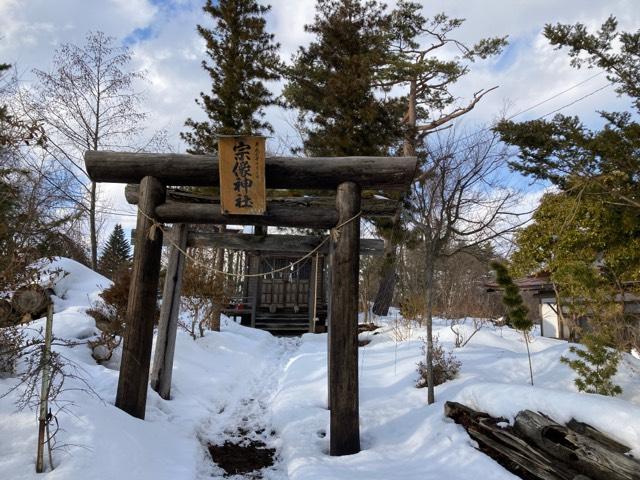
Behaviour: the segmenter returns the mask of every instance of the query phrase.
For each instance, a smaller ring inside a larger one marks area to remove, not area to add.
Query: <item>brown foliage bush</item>
[[[454,379],[458,374],[462,363],[454,356],[452,352],[446,352],[439,342],[436,336],[433,341],[433,374],[434,386],[442,384],[449,380]],[[427,376],[428,368],[425,361],[418,362],[418,369],[419,377],[416,384],[416,388],[424,388],[428,386],[427,381]],[[427,345],[426,340],[423,340],[422,353],[425,356]]]
[[[112,286],[104,290],[100,295],[101,300],[86,312],[95,319],[97,328],[101,331],[100,335],[97,339],[88,342],[93,351],[93,356],[98,362],[105,361],[110,359],[115,349],[119,346],[124,329],[129,292],[129,287],[131,280],[131,268],[123,268],[114,275],[114,282]]]
[[[400,313],[404,319],[421,321],[426,309],[426,303],[424,294],[420,292],[410,292],[405,294],[400,303]]]

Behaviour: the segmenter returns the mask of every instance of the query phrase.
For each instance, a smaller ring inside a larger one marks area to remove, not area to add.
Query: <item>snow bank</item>
[[[48,283],[53,283],[53,288],[56,296],[55,303],[56,311],[68,308],[89,307],[99,299],[98,295],[104,289],[112,285],[112,282],[103,276],[83,265],[70,259],[61,257],[55,257],[51,262],[43,265],[43,270],[48,273],[44,276]]]

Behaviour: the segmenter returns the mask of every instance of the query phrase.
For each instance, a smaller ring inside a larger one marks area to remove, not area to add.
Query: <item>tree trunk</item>
[[[426,354],[427,376],[428,398],[428,405],[435,403],[433,371],[433,340],[432,321],[433,299],[434,262],[435,256],[427,250],[426,259],[425,279],[426,311],[427,345]]]
[[[397,247],[401,240],[398,231],[400,225],[402,204],[405,196],[400,196],[398,203],[398,207],[391,223],[391,230],[389,238],[385,243],[384,258],[380,273],[380,281],[378,291],[375,298],[372,310],[374,314],[382,316],[387,315],[393,299],[396,281]],[[405,136],[403,147],[403,156],[416,156],[416,133],[415,129],[417,120],[416,105],[416,80],[411,80],[407,112],[407,132]]]
[[[97,186],[96,182],[91,182],[90,197],[89,220],[91,250],[91,268],[96,272],[98,268],[97,235],[96,218],[96,194]]]
[[[417,117],[416,80],[412,80],[410,84],[410,88],[408,101],[407,120],[407,132],[405,136],[403,147],[403,156],[416,156],[416,132],[415,128],[417,123]]]
[[[393,299],[396,281],[397,248],[400,240],[400,235],[397,235],[397,229],[400,221],[401,201],[399,201],[398,208],[391,222],[391,229],[389,238],[385,240],[384,249],[384,257],[380,272],[380,282],[372,310],[374,314],[381,316],[387,315]]]
[[[224,274],[216,272],[214,275],[214,303],[212,313],[210,320],[210,329],[213,331],[220,331],[220,326],[221,314],[225,301],[226,303],[225,281]],[[216,250],[215,269],[220,272],[224,270],[224,258],[225,250],[221,248]]]

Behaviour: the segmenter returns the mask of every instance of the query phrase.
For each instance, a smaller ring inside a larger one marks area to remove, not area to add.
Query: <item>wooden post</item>
[[[151,374],[151,386],[165,401],[170,399],[171,380],[180,305],[181,287],[186,258],[180,250],[186,251],[187,244],[188,224],[179,224],[174,226],[171,233],[173,245],[172,245],[168,262],[162,299],[153,366]]]
[[[46,298],[48,302],[45,329],[45,341],[41,361],[41,372],[42,376],[41,385],[41,390],[39,402],[39,416],[38,420],[39,426],[36,465],[36,473],[44,473],[44,445],[50,441],[48,433],[47,421],[48,409],[48,397],[50,390],[50,379],[51,367],[50,363],[51,353],[53,310],[53,302],[48,294]],[[49,450],[50,468],[53,469],[53,465],[51,459],[51,445],[49,444]]]
[[[327,408],[331,411],[331,398],[332,370],[331,359],[332,359],[331,352],[331,336],[332,294],[333,290],[332,285],[333,257],[334,259],[335,242],[329,242],[328,268],[327,269],[327,316],[325,322],[326,322],[327,336]]]
[[[318,291],[318,283],[319,255],[317,252],[312,258],[308,296],[308,303],[307,301],[309,317],[309,333],[315,333],[315,327],[317,315]]]
[[[336,204],[339,215],[339,224],[346,222],[341,228],[336,238],[332,238],[333,250],[331,281],[332,290],[331,313],[331,321],[329,333],[331,381],[329,385],[330,413],[330,455],[335,456],[354,454],[360,452],[359,417],[358,359],[358,342],[357,335],[358,313],[359,251],[360,218],[350,220],[360,212],[360,188],[355,182],[344,182],[338,186]]]
[[[144,419],[149,375],[149,371],[157,297],[163,236],[161,230],[157,228],[152,230],[153,221],[147,217],[153,215],[156,206],[165,201],[165,187],[157,178],[147,176],[142,179],[139,208],[145,215],[138,211],[136,234],[136,242],[126,318],[126,325],[118,386],[115,405],[136,418]]]
[[[260,302],[262,277],[249,277],[249,291],[253,295],[251,299],[251,327],[255,328],[256,323],[258,306]],[[261,255],[259,251],[258,253],[250,257],[249,273],[254,274],[259,273],[261,268]],[[267,233],[267,228],[260,226],[255,226],[253,236],[264,237]]]

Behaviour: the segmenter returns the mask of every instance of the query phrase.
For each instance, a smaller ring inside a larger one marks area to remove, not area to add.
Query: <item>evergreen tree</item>
[[[300,47],[293,59],[293,65],[287,70],[288,82],[284,90],[284,95],[290,106],[298,109],[305,154],[315,156],[381,155],[387,153],[389,148],[401,138],[400,123],[402,109],[398,100],[386,100],[377,86],[381,79],[379,73],[390,60],[390,16],[385,13],[384,6],[375,1],[345,0],[318,0],[313,23],[305,26],[305,31],[314,35],[314,40],[306,47]]]
[[[569,194],[576,195],[582,193],[609,197],[612,208],[617,204],[634,210],[636,215],[640,206],[640,126],[631,112],[599,112],[607,123],[601,131],[591,131],[575,117],[556,115],[551,121],[537,120],[519,123],[508,121],[501,122],[496,128],[505,142],[520,147],[519,159],[511,164],[514,169],[535,178],[550,181]],[[578,68],[582,66],[601,68],[607,73],[607,79],[616,85],[616,92],[629,96],[637,114],[640,110],[640,29],[634,33],[617,31],[617,21],[611,16],[595,34],[588,33],[584,25],[546,25],[544,34],[556,48],[568,47],[572,65]]]
[[[573,346],[569,349],[577,358],[572,359],[562,356],[561,361],[570,366],[578,375],[574,382],[579,391],[604,395],[613,396],[622,393],[622,388],[612,382],[612,377],[616,374],[620,355],[618,351],[610,348],[602,335],[588,334],[582,340],[587,350]]]
[[[254,0],[208,0],[202,10],[215,20],[215,29],[210,29],[198,24],[197,30],[206,43],[208,60],[202,61],[202,66],[209,74],[212,84],[211,94],[202,93],[196,103],[203,108],[208,117],[206,121],[187,120],[184,124],[192,129],[180,135],[187,142],[191,153],[213,153],[217,148],[217,134],[241,134],[248,135],[272,131],[271,125],[264,120],[264,108],[277,103],[263,82],[279,79],[280,63],[278,52],[279,44],[274,42],[274,36],[265,31],[265,16],[271,7],[260,5]]]
[[[527,333],[533,327],[533,323],[528,317],[528,310],[523,301],[519,288],[513,280],[506,266],[502,263],[497,261],[492,261],[491,266],[496,273],[496,280],[498,284],[503,290],[503,296],[502,300],[507,310],[508,324],[523,333],[528,355],[531,385],[533,385],[533,375]]]
[[[111,279],[115,278],[116,273],[124,267],[129,266],[131,259],[130,246],[125,237],[124,230],[120,224],[116,224],[102,252],[99,262],[99,272]]]

